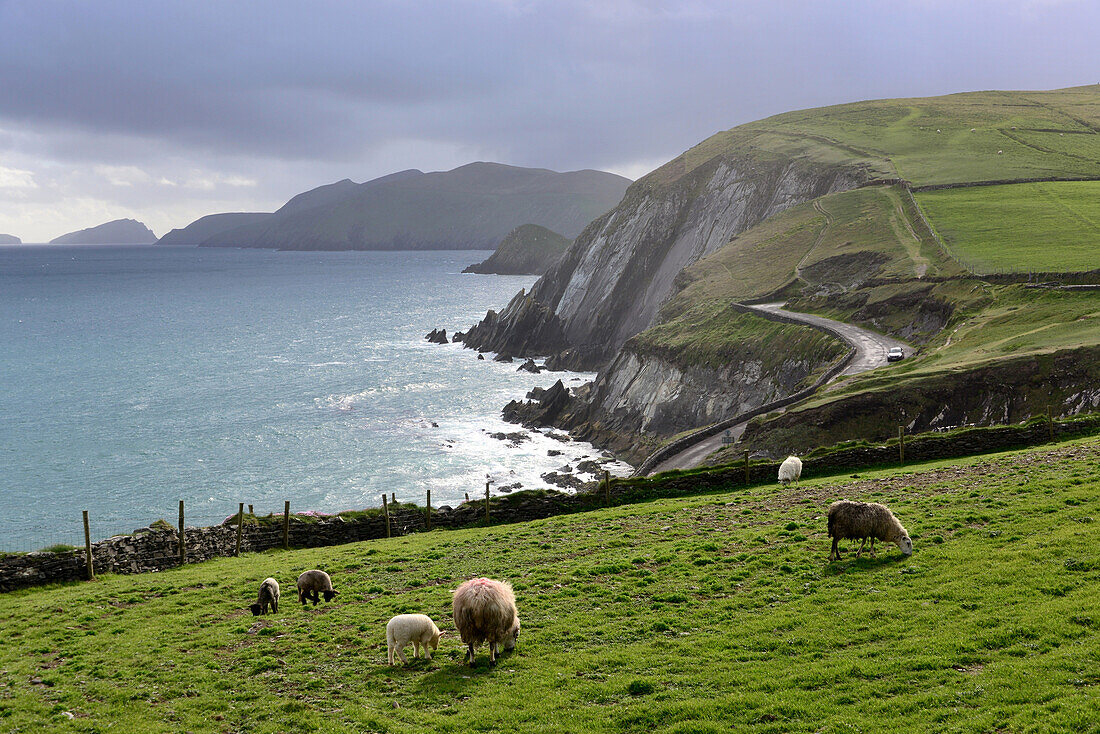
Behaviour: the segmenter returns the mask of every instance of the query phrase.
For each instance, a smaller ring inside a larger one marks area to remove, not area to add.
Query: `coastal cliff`
[[[676,276],[690,264],[726,245],[731,238],[784,209],[829,193],[857,187],[870,177],[860,165],[842,166],[778,157],[759,159],[749,150],[720,154],[685,172],[684,155],[633,184],[618,207],[588,225],[561,260],[532,287],[528,300],[514,300],[502,313],[483,319],[466,343],[470,347],[517,354],[550,355],[554,364],[588,370],[607,364],[629,338],[654,324],[660,309],[672,292]],[[534,311],[543,321],[535,331],[554,337],[544,341],[533,337],[530,327]]]

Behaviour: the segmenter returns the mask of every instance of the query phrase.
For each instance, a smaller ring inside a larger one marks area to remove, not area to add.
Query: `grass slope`
[[[1084,271],[1100,268],[1100,182],[1070,182],[1030,183],[922,192],[916,195],[930,222],[950,250],[974,272],[1055,272]]]
[[[664,732],[913,730],[920,731],[1097,731],[1100,718],[1100,561],[1093,528],[1100,509],[1095,471],[1100,442],[1094,439],[1040,450],[989,456],[963,462],[805,482],[798,488],[767,486],[636,505],[512,526],[437,533],[331,548],[249,555],[156,574],[14,593],[0,598],[0,728],[10,731],[353,731]],[[445,638],[435,660],[392,669],[385,666],[384,623],[392,613],[425,610],[449,629],[449,588],[477,573],[512,579],[524,624],[517,651],[489,670],[484,652],[473,670],[462,665],[460,644]],[[875,558],[826,563],[825,506],[838,497],[883,501],[896,511],[915,540],[916,555],[905,559],[890,545]],[[335,603],[303,609],[294,604],[292,580],[302,569],[327,568],[341,593]],[[273,573],[284,583],[284,607],[277,616],[254,619],[244,609],[262,578]]]
[[[1045,177],[1100,178],[1100,84],[1053,91],[986,91],[925,98],[873,100],[786,113],[737,127],[714,135],[651,174],[654,181],[665,181],[679,176],[728,151],[752,151],[757,158],[805,157],[828,164],[861,165],[881,177],[901,177],[917,185]]]

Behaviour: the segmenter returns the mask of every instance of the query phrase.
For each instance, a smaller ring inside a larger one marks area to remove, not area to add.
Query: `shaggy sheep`
[[[388,664],[394,665],[395,652],[404,664],[408,663],[403,651],[410,643],[414,646],[414,658],[420,657],[420,648],[423,647],[425,659],[431,660],[430,650],[437,650],[440,638],[443,634],[428,616],[421,614],[401,614],[391,618],[386,627],[386,633],[388,649]]]
[[[912,542],[906,530],[888,508],[878,503],[866,503],[843,500],[830,504],[827,517],[828,535],[833,538],[829,560],[839,560],[840,554],[838,543],[841,539],[861,539],[861,545],[855,557],[860,557],[865,543],[870,538],[870,556],[875,557],[874,544],[876,539],[895,543],[906,556],[911,555],[913,550]]]
[[[509,583],[483,578],[476,578],[463,583],[455,590],[453,598],[453,612],[455,624],[463,641],[468,647],[468,658],[470,665],[474,664],[475,648],[483,642],[488,642],[490,650],[490,664],[495,666],[498,644],[503,644],[505,650],[514,649],[520,628],[513,590]]]
[[[790,456],[783,461],[779,469],[778,476],[778,481],[785,485],[789,484],[793,482],[797,483],[800,478],[802,467],[802,462],[798,457]]]
[[[297,581],[298,599],[304,606],[307,600],[312,600],[315,607],[319,601],[319,592],[324,595],[326,603],[339,593],[333,589],[331,580],[328,574],[319,570],[309,570],[300,575]]]
[[[257,602],[252,604],[250,608],[254,616],[258,616],[262,614],[266,614],[270,605],[272,613],[278,613],[278,604],[280,596],[280,588],[276,579],[269,577],[263,581],[260,587]]]

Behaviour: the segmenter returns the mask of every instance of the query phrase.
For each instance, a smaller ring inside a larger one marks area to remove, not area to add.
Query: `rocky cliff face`
[[[636,347],[630,341],[594,382],[571,392],[559,383],[545,392],[533,391],[531,402],[512,401],[504,410],[505,419],[530,425],[550,425],[570,431],[576,437],[612,451],[630,463],[638,463],[667,438],[687,428],[707,425],[796,392],[811,383],[842,350],[823,352],[809,350],[781,361],[764,357],[765,344],[757,345],[758,352],[718,368],[701,365],[686,365]],[[808,330],[811,339],[817,336]]]
[[[997,362],[957,374],[931,376],[906,382],[888,392],[860,393],[813,408],[786,413],[768,421],[755,421],[748,426],[741,443],[776,456],[849,440],[883,441],[896,436],[899,424],[911,433],[969,425],[1014,424],[1052,411],[1055,417],[1096,411],[1100,405],[1100,347],[1087,347],[1045,355],[1024,357]]]
[[[750,154],[726,153],[714,157],[680,176],[675,169],[683,164],[680,158],[631,186],[620,205],[588,226],[558,264],[534,285],[530,294],[545,322],[537,331],[556,337],[545,342],[531,337],[531,304],[513,301],[503,312],[483,321],[477,337],[467,345],[520,354],[555,354],[557,364],[589,369],[607,363],[630,337],[655,323],[659,309],[673,290],[674,279],[684,267],[725,245],[730,238],[780,211],[825,194],[857,187],[870,177],[858,165],[842,166],[776,157],[761,161]],[[556,338],[564,335],[565,348]]]

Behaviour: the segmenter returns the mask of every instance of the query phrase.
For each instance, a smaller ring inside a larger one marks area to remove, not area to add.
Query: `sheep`
[[[778,481],[785,485],[793,482],[797,483],[800,478],[802,467],[802,462],[798,457],[790,456],[784,460],[780,466],[778,474]]]
[[[855,557],[860,557],[866,540],[870,538],[870,556],[875,557],[874,544],[876,539],[895,543],[906,557],[913,553],[912,542],[906,530],[888,508],[878,503],[864,503],[845,500],[841,500],[830,504],[827,516],[828,535],[833,538],[829,561],[840,560],[840,553],[837,542],[842,539],[861,539],[861,545]]]
[[[312,600],[315,607],[319,601],[318,591],[324,595],[326,602],[330,601],[339,593],[333,589],[330,577],[327,573],[319,570],[309,570],[300,575],[297,581],[298,599],[304,606],[308,600]]]
[[[505,650],[512,650],[515,646],[520,628],[513,590],[509,583],[483,578],[476,578],[463,583],[453,593],[453,612],[455,624],[463,641],[468,647],[468,661],[473,667],[476,646],[488,641],[490,650],[490,665],[495,665],[498,646],[502,642]]]
[[[394,665],[395,652],[404,664],[408,663],[403,651],[410,643],[414,646],[414,658],[420,657],[420,648],[423,647],[425,659],[431,660],[430,650],[437,650],[440,637],[444,635],[429,617],[423,614],[402,614],[391,617],[386,627],[389,665]]]
[[[280,588],[276,579],[269,577],[262,582],[260,586],[257,602],[252,604],[250,608],[254,616],[258,616],[262,614],[266,614],[270,604],[272,613],[278,613],[278,604],[280,596]]]

